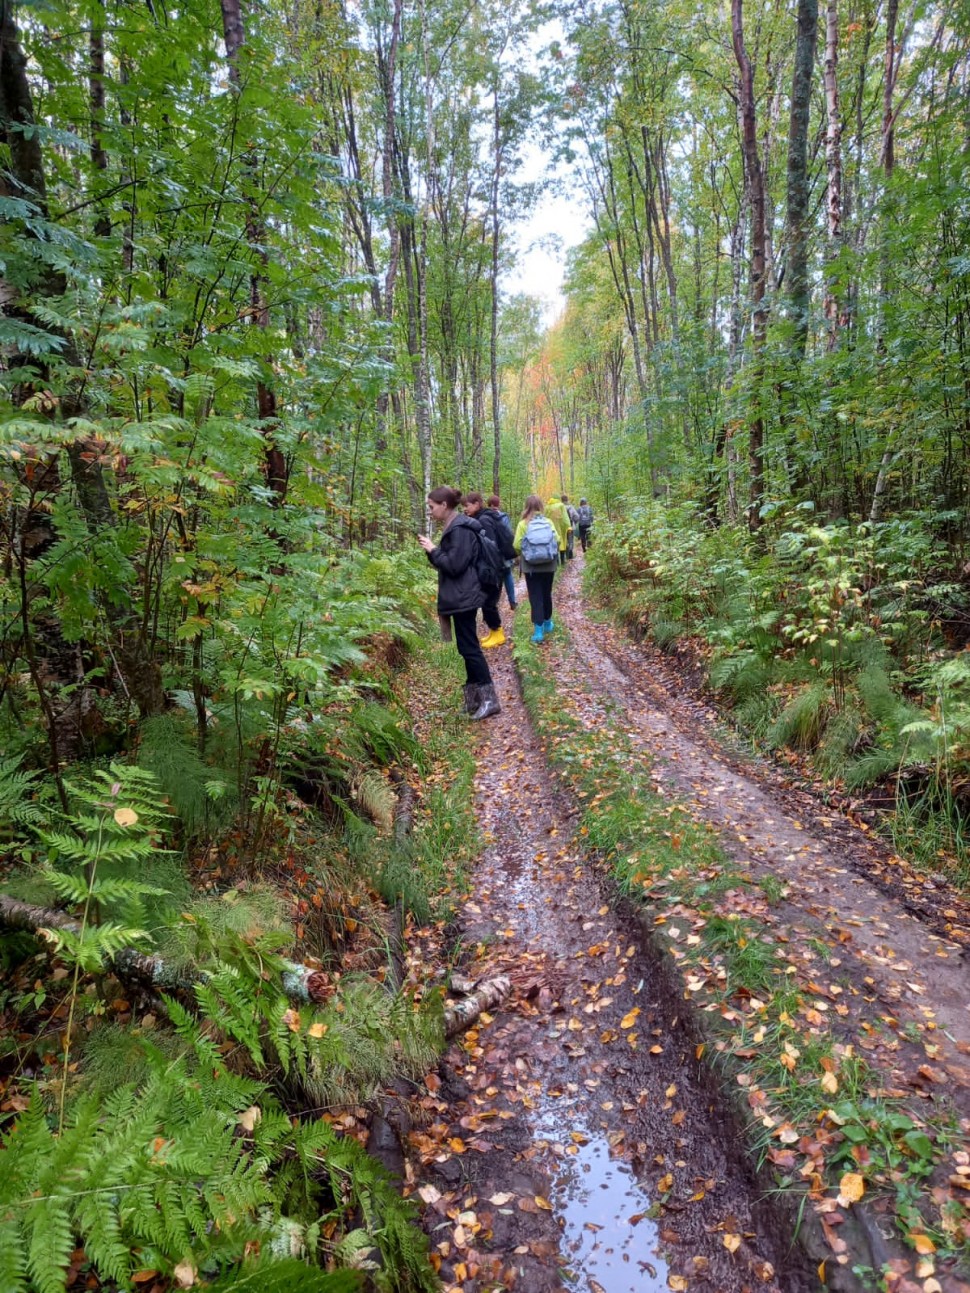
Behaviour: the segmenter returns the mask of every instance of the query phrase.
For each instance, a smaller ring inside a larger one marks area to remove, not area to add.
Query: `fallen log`
[[[156,991],[186,992],[207,979],[206,971],[194,971],[170,965],[160,956],[130,948],[123,948],[104,960],[104,968],[126,982],[137,982]],[[54,941],[54,934],[59,930],[80,934],[82,928],[80,922],[67,914],[53,909],[43,908],[0,894],[0,927],[32,933],[48,942]],[[281,982],[283,993],[296,1003],[323,1002],[332,994],[332,986],[326,976],[316,969],[294,962],[286,962]]]
[[[463,1031],[478,1019],[482,1013],[498,1004],[510,994],[512,985],[508,975],[500,975],[481,984],[475,991],[460,1002],[446,1007],[444,1013],[445,1037],[450,1038]]]

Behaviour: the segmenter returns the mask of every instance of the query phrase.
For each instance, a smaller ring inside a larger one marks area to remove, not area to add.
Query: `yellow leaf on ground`
[[[846,1173],[841,1177],[838,1200],[839,1206],[846,1206],[861,1200],[865,1191],[864,1177],[857,1173]]]
[[[911,1234],[909,1238],[916,1252],[921,1255],[928,1255],[936,1252],[936,1248],[935,1243],[928,1235],[920,1233],[921,1234]]]
[[[634,1007],[622,1018],[620,1025],[621,1029],[627,1029],[632,1028],[636,1020],[640,1013],[639,1007]]]
[[[722,1242],[727,1250],[732,1253],[736,1252],[741,1243],[741,1236],[733,1233],[725,1233],[722,1238]]]
[[[829,1094],[835,1094],[838,1090],[838,1081],[834,1073],[830,1072],[825,1072],[822,1077],[821,1082],[822,1089]]]

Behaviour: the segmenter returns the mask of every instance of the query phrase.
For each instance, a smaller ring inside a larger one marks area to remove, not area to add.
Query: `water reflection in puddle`
[[[605,1136],[589,1127],[575,1107],[557,1104],[543,1108],[536,1129],[536,1137],[566,1146],[575,1145],[577,1152],[559,1160],[560,1168],[553,1182],[551,1202],[562,1229],[562,1256],[577,1288],[595,1293],[639,1293],[667,1288],[667,1263],[659,1254],[658,1225],[645,1214],[651,1202],[627,1165],[611,1156]],[[585,1139],[577,1145],[572,1133]]]

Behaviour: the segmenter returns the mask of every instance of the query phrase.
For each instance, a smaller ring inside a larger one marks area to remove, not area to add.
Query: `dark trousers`
[[[486,659],[479,643],[477,632],[477,608],[453,614],[452,619],[456,644],[459,653],[465,662],[467,684],[490,685],[492,680]]]
[[[537,573],[526,573],[525,578],[530,604],[531,618],[533,625],[540,625],[552,618],[552,592],[554,577],[554,571]]]
[[[500,614],[498,610],[498,599],[501,593],[501,587],[495,593],[486,600],[482,607],[482,613],[483,619],[488,628],[493,631],[501,627],[502,623]]]
[[[579,537],[582,550],[585,554],[589,541],[589,526],[579,526]]]

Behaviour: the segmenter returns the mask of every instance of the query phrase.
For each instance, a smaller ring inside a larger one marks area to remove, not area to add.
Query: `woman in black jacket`
[[[437,546],[425,535],[418,536],[419,542],[438,571],[438,614],[452,618],[457,648],[465,663],[467,680],[464,689],[465,710],[475,719],[482,719],[501,712],[487,662],[478,640],[476,624],[478,610],[487,599],[477,574],[481,526],[477,521],[456,511],[462,495],[457,490],[442,486],[429,492],[428,503],[432,519],[442,526],[441,540]]]

